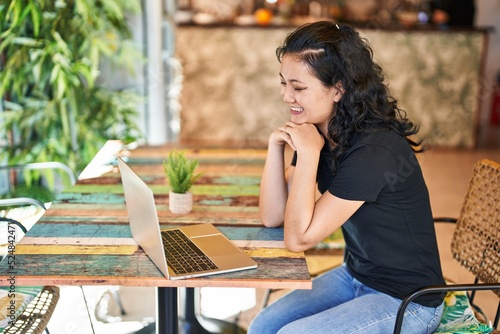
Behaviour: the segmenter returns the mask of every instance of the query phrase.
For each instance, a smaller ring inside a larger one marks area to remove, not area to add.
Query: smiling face
[[[281,86],[281,93],[283,97],[283,101],[289,105],[289,110],[291,115],[290,120],[296,124],[308,123],[315,124],[326,137],[327,134],[327,126],[333,110],[334,103],[339,101],[342,96],[342,92],[334,86],[330,87],[325,87],[322,82],[311,73],[305,63],[293,55],[285,54],[282,59],[280,72]]]

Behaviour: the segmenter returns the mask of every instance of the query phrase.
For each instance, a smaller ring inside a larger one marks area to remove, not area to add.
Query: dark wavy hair
[[[282,46],[278,47],[276,51],[277,58],[281,62],[284,55],[288,54],[296,57],[307,65],[312,75],[319,79],[326,87],[338,86],[339,82],[344,90],[342,99],[332,107],[332,114],[328,126],[328,134],[336,145],[332,153],[333,163],[332,167],[335,174],[337,158],[349,147],[349,143],[353,135],[357,132],[371,132],[392,129],[405,138],[415,152],[421,152],[420,143],[408,138],[418,132],[419,128],[408,119],[405,111],[399,108],[396,100],[390,95],[389,90],[384,81],[384,75],[381,68],[373,59],[373,51],[367,40],[363,38],[351,26],[336,24],[327,20],[306,24],[298,28],[287,36]]]

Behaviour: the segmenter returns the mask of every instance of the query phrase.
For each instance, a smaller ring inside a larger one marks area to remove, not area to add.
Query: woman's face
[[[296,124],[308,123],[315,124],[326,135],[327,127],[333,108],[334,103],[339,101],[343,93],[335,87],[325,87],[320,80],[311,74],[304,62],[299,60],[293,55],[283,55],[281,66],[280,74],[281,82],[281,93],[283,97],[283,101],[289,105],[289,110],[291,115],[290,120]]]

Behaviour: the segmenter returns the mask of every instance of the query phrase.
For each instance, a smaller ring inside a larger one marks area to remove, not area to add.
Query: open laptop
[[[257,264],[250,256],[242,251],[230,241],[215,227],[211,224],[199,224],[170,229],[160,230],[160,227],[152,191],[142,180],[119,156],[117,159],[120,170],[132,236],[160,270],[169,280],[203,276],[247,269],[256,268]],[[196,264],[185,264],[196,260]]]

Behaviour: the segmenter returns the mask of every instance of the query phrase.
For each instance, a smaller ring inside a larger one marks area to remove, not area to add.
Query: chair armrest
[[[16,198],[0,199],[0,206],[6,207],[7,206],[13,206],[30,205],[34,205],[46,210],[45,204],[39,200],[27,197],[18,197]]]
[[[76,178],[74,173],[69,166],[63,163],[54,161],[50,161],[48,162],[39,162],[29,163],[24,165],[0,166],[0,170],[10,170],[14,169],[23,170],[42,170],[47,169],[51,170],[58,169],[63,171],[68,177],[72,186],[76,183]]]
[[[0,199],[0,207],[23,206],[29,206],[31,205],[39,207],[45,211],[48,210],[47,209],[44,203],[36,199],[31,198],[27,197],[18,197],[16,198]],[[19,227],[26,235],[27,229],[22,223],[17,220],[11,218],[5,217],[0,217],[0,221],[6,221],[15,225]]]
[[[9,223],[13,224],[19,227],[25,234],[27,233],[27,229],[26,228],[23,224],[18,221],[17,220],[5,217],[0,217],[0,221],[5,221]]]
[[[416,298],[422,295],[426,294],[443,292],[454,291],[469,291],[492,290],[500,290],[500,283],[486,283],[482,284],[456,284],[450,285],[430,286],[419,289],[404,299],[401,303],[397,313],[395,326],[393,334],[400,334],[401,329],[403,321],[404,313],[408,305]]]

